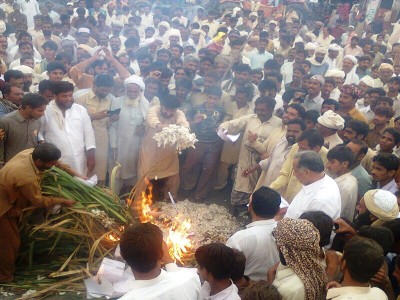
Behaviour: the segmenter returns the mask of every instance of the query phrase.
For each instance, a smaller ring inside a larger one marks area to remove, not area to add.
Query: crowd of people
[[[213,191],[225,189],[233,183],[230,199],[233,216],[248,210],[252,221],[245,229],[236,233],[224,244],[212,243],[196,249],[198,273],[174,265],[163,243],[160,229],[150,224],[136,225],[126,230],[121,240],[121,253],[136,278],[131,291],[121,299],[372,299],[396,299],[400,294],[400,262],[396,257],[400,240],[399,200],[400,196],[400,26],[397,15],[381,7],[372,22],[366,22],[366,13],[357,5],[339,5],[323,23],[287,7],[280,15],[267,15],[264,1],[234,1],[234,9],[224,11],[208,10],[205,1],[195,0],[185,6],[166,6],[159,2],[111,1],[95,0],[91,3],[79,0],[55,10],[52,0],[39,5],[36,0],[7,1],[0,5],[0,161],[0,223],[4,233],[0,237],[0,282],[12,282],[19,245],[18,221],[24,209],[31,205],[49,207],[56,204],[73,205],[72,200],[41,197],[40,172],[55,165],[84,180],[96,177],[99,185],[107,185],[116,166],[114,191],[121,195],[136,187],[136,191],[145,191],[149,180],[156,184],[161,200],[186,194],[192,202],[203,203]],[[153,136],[173,124],[189,128],[198,140],[194,147],[179,153],[173,146],[159,147]]]

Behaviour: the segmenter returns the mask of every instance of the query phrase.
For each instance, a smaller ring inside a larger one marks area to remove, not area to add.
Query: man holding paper
[[[273,115],[276,102],[273,98],[264,96],[258,98],[255,103],[254,114],[244,116],[221,124],[220,128],[227,131],[228,134],[236,134],[240,132],[244,132],[239,156],[238,169],[234,185],[231,196],[231,202],[234,213],[237,213],[239,208],[247,209],[246,205],[249,201],[250,194],[253,192],[257,182],[259,174],[256,172],[246,177],[242,177],[242,171],[248,167],[258,163],[261,154],[257,150],[268,137],[272,130],[282,124],[281,119]]]

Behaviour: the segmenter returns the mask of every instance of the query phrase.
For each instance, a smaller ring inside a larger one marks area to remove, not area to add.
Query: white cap
[[[78,33],[85,33],[90,34],[90,29],[83,27],[82,27],[78,29]]]

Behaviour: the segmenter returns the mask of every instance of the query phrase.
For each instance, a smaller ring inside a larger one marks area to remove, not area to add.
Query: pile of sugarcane
[[[52,292],[65,291],[69,286],[75,291],[84,290],[82,279],[95,273],[105,255],[113,258],[113,253],[125,226],[132,222],[131,210],[126,204],[122,203],[118,197],[108,190],[95,186],[89,186],[57,168],[53,168],[45,172],[41,184],[43,195],[71,199],[77,201],[73,208],[61,207],[59,211],[51,210],[33,210],[26,213],[22,221],[21,234],[22,243],[15,286],[39,290],[23,299],[37,298]],[[42,280],[37,280],[36,276],[41,276]],[[29,286],[32,282],[36,286]]]

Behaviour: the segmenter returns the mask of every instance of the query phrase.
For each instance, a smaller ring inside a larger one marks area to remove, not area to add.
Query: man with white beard
[[[345,80],[344,84],[349,84],[347,85],[353,84],[358,85],[359,81],[359,76],[356,74],[357,60],[353,55],[345,55],[343,59],[342,65],[342,69],[345,73]]]
[[[135,184],[137,180],[137,169],[140,146],[141,141],[144,134],[144,120],[150,105],[143,93],[145,86],[143,79],[136,75],[132,75],[124,81],[125,95],[118,98],[113,101],[111,107],[111,112],[120,110],[118,121],[113,123],[110,128],[110,137],[111,157],[113,161],[118,162],[121,166],[119,173],[116,178],[115,192],[119,194],[122,188],[123,193],[129,191]]]

